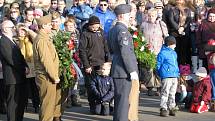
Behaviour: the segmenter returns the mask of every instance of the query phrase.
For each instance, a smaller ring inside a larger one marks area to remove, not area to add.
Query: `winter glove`
[[[131,80],[139,80],[139,79],[138,75],[136,71],[132,72],[131,71],[130,76]]]

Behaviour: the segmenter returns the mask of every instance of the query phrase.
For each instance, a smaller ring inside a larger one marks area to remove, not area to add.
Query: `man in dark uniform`
[[[128,30],[128,25],[130,16],[131,6],[126,4],[121,4],[117,6],[116,7],[114,11],[116,15],[118,20],[116,24],[110,31],[108,37],[108,43],[110,50],[111,53],[113,57],[111,72],[111,76],[113,77],[115,89],[114,102],[114,112],[113,121],[128,121],[129,100],[129,96],[131,88],[131,81],[137,81],[139,80],[138,75],[137,61],[134,53],[133,42],[132,37]]]

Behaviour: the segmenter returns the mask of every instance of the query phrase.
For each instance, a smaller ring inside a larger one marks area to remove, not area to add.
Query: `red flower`
[[[138,36],[138,32],[136,31],[135,30],[134,35]]]
[[[215,40],[212,39],[208,41],[208,45],[215,45]]]
[[[72,63],[70,66],[70,71],[72,75],[70,75],[76,79],[77,79],[77,74],[73,65]]]
[[[75,47],[74,42],[71,38],[71,40],[69,40],[68,45],[69,50],[73,50]]]
[[[137,48],[139,44],[139,43],[135,41],[133,44],[134,44],[134,48]]]

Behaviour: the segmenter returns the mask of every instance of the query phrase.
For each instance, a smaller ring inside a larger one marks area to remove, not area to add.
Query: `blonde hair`
[[[157,14],[157,10],[153,8],[152,8],[148,10],[147,13],[149,15],[153,14]]]

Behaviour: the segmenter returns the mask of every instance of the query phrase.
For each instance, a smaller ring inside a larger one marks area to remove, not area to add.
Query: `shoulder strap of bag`
[[[161,23],[161,20],[159,20],[159,23],[162,33],[163,40],[165,37]]]

